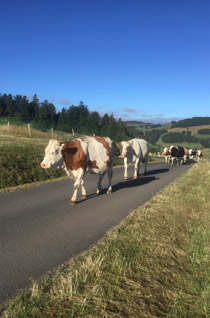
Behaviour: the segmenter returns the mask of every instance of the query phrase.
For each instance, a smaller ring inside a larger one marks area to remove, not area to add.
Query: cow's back
[[[179,157],[177,158],[183,157],[185,152],[183,147],[177,146],[175,146],[171,148],[171,156],[174,157]]]
[[[95,137],[87,136],[85,137],[80,139],[81,141],[81,146],[85,149],[87,156],[87,161],[88,169],[87,171],[91,173],[104,173],[113,168],[115,151],[115,146],[114,142],[107,137]]]
[[[143,139],[133,138],[135,139],[133,139],[129,142],[132,146],[135,152],[136,156],[140,158],[140,160],[144,160],[147,159],[148,155],[148,146],[147,142]]]

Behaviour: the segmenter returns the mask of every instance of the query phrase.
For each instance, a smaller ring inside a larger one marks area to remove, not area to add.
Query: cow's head
[[[122,141],[121,144],[121,156],[120,154],[119,158],[123,158],[128,156],[128,154],[130,147],[129,143],[126,141]]]
[[[190,149],[189,151],[189,155],[194,156],[195,156],[197,152],[196,151],[195,149]]]
[[[63,165],[63,159],[62,152],[63,144],[54,139],[50,139],[48,144],[45,150],[45,156],[43,160],[40,165],[41,167],[45,169],[50,168],[61,168]]]
[[[202,157],[203,156],[203,152],[201,150],[197,150],[197,155],[198,157]]]
[[[169,155],[169,148],[167,147],[165,147],[163,151],[163,155],[165,156]]]

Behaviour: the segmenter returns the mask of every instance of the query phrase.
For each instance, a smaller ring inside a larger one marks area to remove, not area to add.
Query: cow
[[[165,147],[163,151],[163,155],[165,158],[165,163],[170,163],[171,161],[171,155],[169,149],[169,147]]]
[[[171,157],[171,165],[173,165],[174,161],[175,158],[177,161],[177,165],[179,165],[183,162],[183,158],[185,153],[184,148],[179,146],[171,146],[169,149],[169,150]]]
[[[203,157],[203,151],[201,150],[197,150],[196,154],[198,158],[198,162],[201,161],[202,161]]]
[[[183,159],[184,163],[188,163],[189,161],[189,154],[190,154],[188,149],[184,148],[184,155]]]
[[[133,178],[136,179],[140,174],[140,162],[145,162],[144,173],[145,175],[147,172],[148,152],[148,146],[147,142],[143,139],[133,138],[135,139],[133,139],[129,141],[122,141],[121,144],[121,154],[119,157],[124,159],[124,177],[125,181],[128,177],[127,176],[127,172],[128,162],[133,163],[131,162],[135,162],[134,169],[134,174]]]
[[[194,149],[189,149],[189,157],[191,160],[195,160],[194,159],[196,155],[196,150]]]
[[[45,156],[40,165],[43,169],[52,168],[63,168],[68,176],[74,180],[74,192],[69,204],[73,205],[76,204],[77,198],[77,193],[79,186],[81,186],[82,194],[82,199],[86,198],[86,190],[84,186],[84,175],[87,173],[93,173],[99,175],[96,191],[97,195],[100,192],[102,180],[106,172],[108,175],[108,188],[107,193],[111,193],[112,191],[111,181],[113,173],[113,169],[116,146],[114,142],[109,137],[99,137],[86,136],[65,142],[60,142],[54,139],[50,139],[45,151]]]

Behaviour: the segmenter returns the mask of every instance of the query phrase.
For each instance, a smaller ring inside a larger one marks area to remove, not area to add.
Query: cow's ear
[[[69,154],[73,155],[77,153],[78,149],[77,147],[64,147],[66,148],[62,150],[65,150],[63,151]]]
[[[61,148],[61,150],[65,150],[65,149],[67,146],[65,142],[60,142],[59,145]]]
[[[75,155],[74,154],[78,151],[78,149],[76,146],[75,148],[73,144],[69,142],[64,142],[66,143],[61,143],[61,150],[66,153],[71,154]]]

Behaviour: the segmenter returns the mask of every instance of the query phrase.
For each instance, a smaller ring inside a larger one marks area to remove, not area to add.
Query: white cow
[[[145,164],[144,174],[148,173],[147,172],[148,152],[148,146],[147,142],[143,139],[133,138],[135,139],[133,139],[129,141],[122,141],[121,144],[121,149],[122,147],[120,158],[124,158],[124,179],[127,179],[127,171],[128,163],[131,162],[129,163],[135,162],[134,170],[134,174],[133,178],[136,179],[140,174],[140,162],[144,162]]]

